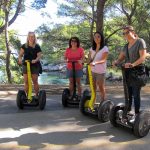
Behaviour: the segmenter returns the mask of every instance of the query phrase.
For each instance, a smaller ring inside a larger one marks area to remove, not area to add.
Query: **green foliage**
[[[32,2],[32,7],[36,8],[37,9],[45,8],[47,6],[45,6],[47,2],[47,0],[34,0],[33,4]]]
[[[21,43],[18,37],[14,34],[16,32],[14,31],[10,31],[9,34],[11,51],[10,68],[12,75],[13,83],[22,83],[23,81],[21,68],[22,67],[18,66],[18,59],[17,61],[18,53],[19,48],[20,50]],[[0,34],[0,42],[1,40],[0,47],[0,72],[3,72],[4,73],[3,77],[0,78],[0,82],[3,81],[7,82],[5,69],[6,63],[5,65],[6,57],[6,48],[4,39],[5,39],[4,35],[2,34]]]
[[[42,47],[44,58],[45,59],[49,62],[60,61],[61,58],[63,61],[63,55],[65,50],[68,46],[69,40],[71,37],[76,36],[80,39],[81,45],[83,48],[89,50],[90,45],[91,46],[89,38],[89,23],[85,21],[85,22],[82,23],[77,25],[72,23],[73,24],[67,25],[56,25],[55,28],[51,29],[44,25],[40,27],[37,31],[39,33],[39,37],[42,41],[43,42]],[[43,31],[41,34],[41,30]]]

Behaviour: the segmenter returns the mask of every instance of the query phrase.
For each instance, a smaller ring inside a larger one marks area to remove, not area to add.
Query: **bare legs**
[[[31,77],[32,77],[32,81],[33,83],[36,96],[38,96],[39,89],[38,80],[38,75],[36,74],[32,74]],[[28,93],[28,79],[27,74],[22,75],[24,76],[24,88],[26,93]]]
[[[81,78],[76,78],[77,87],[78,91],[78,96],[81,96],[82,91],[81,82]],[[69,78],[69,85],[70,95],[74,94],[73,93],[74,87],[73,82],[73,78]]]
[[[105,81],[103,80],[99,80],[101,81],[97,81],[97,85],[99,88],[100,95],[101,97],[101,101],[105,100],[106,95],[105,88]]]
[[[101,78],[100,80],[93,80],[93,84],[95,93],[96,95],[97,86],[99,88],[100,98],[101,96],[101,101],[105,100],[106,96],[105,87],[105,79]],[[95,98],[95,103],[96,101],[96,96]]]

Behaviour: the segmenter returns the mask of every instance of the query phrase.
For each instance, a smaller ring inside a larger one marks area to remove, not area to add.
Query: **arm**
[[[124,52],[121,52],[119,55],[117,60],[115,60],[115,64],[119,64],[120,63],[125,59],[125,55]]]
[[[141,50],[139,52],[140,58],[130,65],[132,65],[132,67],[134,67],[143,63],[145,60],[147,56],[147,54],[146,49]]]
[[[24,54],[24,49],[21,48],[19,53],[18,64],[21,65],[22,63],[22,58]]]
[[[37,55],[36,62],[37,62],[41,59],[42,55],[42,52],[38,52]]]
[[[32,60],[33,65],[35,63],[36,63],[40,60],[42,56],[42,52],[38,52],[37,55],[36,59]]]
[[[78,59],[78,63],[83,64],[84,62],[85,57],[84,52],[84,48],[81,52],[81,57],[79,61]]]
[[[106,52],[102,54],[102,59],[100,61],[96,61],[94,62],[96,66],[96,64],[101,64],[105,62],[106,62],[106,61],[108,57],[108,52]]]

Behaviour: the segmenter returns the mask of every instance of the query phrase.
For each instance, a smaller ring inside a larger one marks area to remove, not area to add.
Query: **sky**
[[[57,14],[57,8],[58,6],[56,2],[53,1],[55,0],[48,0],[47,5],[46,3],[46,8],[39,10],[34,9],[30,7],[31,1],[34,1],[32,0],[26,0],[25,7],[26,5],[26,9],[25,12],[19,15],[15,21],[10,27],[9,30],[13,29],[18,31],[18,35],[20,35],[19,37],[21,41],[21,43],[25,43],[26,41],[26,36],[29,31],[34,31],[38,28],[37,27],[44,23],[51,22],[57,23],[61,23],[65,22],[65,19],[63,18],[58,18],[56,14]],[[41,16],[42,11],[43,12],[47,12],[51,17],[51,19],[50,19],[46,17]],[[58,0],[59,3],[63,2],[63,0]]]

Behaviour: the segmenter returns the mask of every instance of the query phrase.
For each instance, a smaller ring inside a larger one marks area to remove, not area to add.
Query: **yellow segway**
[[[46,102],[46,94],[45,90],[40,90],[38,96],[38,98],[34,96],[32,96],[32,81],[31,77],[30,62],[32,61],[26,60],[25,62],[27,66],[27,70],[28,82],[28,92],[26,96],[26,92],[23,90],[19,90],[17,96],[16,100],[18,108],[21,109],[25,108],[23,107],[25,106],[34,107],[38,106],[40,110],[43,110],[45,108]]]
[[[105,122],[109,121],[109,113],[112,107],[113,107],[113,103],[109,100],[105,100],[98,103],[96,103],[94,102],[96,95],[93,84],[93,79],[90,65],[88,65],[88,72],[90,88],[91,92],[87,89],[83,92],[83,95],[80,102],[80,105],[79,105],[81,113],[85,115],[89,115],[96,116],[101,122]]]

